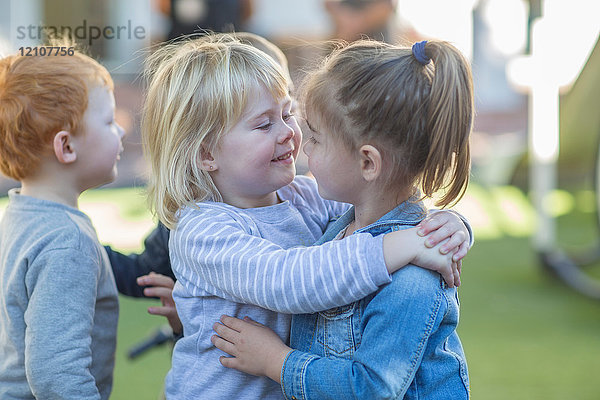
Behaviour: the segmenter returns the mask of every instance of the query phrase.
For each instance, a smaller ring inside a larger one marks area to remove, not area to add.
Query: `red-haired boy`
[[[113,82],[107,70],[91,58],[77,52],[72,55],[32,56],[13,55],[0,60],[0,170],[6,175],[21,182],[21,188],[9,191],[9,204],[0,223],[0,360],[0,399],[48,398],[107,399],[111,391],[118,315],[117,291],[108,258],[88,217],[78,209],[78,198],[83,191],[112,181],[116,175],[116,163],[122,150],[123,131],[114,119]]]

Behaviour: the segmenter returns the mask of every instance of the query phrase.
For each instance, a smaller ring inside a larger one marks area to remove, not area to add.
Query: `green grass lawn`
[[[467,355],[473,399],[559,399],[596,400],[600,395],[600,302],[580,296],[556,281],[539,266],[527,236],[532,229],[531,211],[524,206],[524,196],[509,188],[487,190],[472,184],[467,200],[469,205],[460,209],[474,224],[476,244],[465,261],[460,292],[462,313],[459,331]],[[170,348],[156,348],[133,362],[126,358],[126,351],[132,345],[153,332],[164,321],[145,312],[151,301],[122,298],[113,399],[154,399],[159,396],[170,361]],[[591,206],[571,200],[558,220],[559,241],[567,248],[572,249],[593,244],[599,239]],[[82,199],[82,209],[102,201],[117,204],[117,213],[129,223],[147,229],[152,226],[140,193],[137,189],[95,190]],[[100,238],[110,242],[115,235],[95,216]],[[578,203],[584,211],[572,211]],[[123,248],[129,251],[136,249],[128,245]],[[5,202],[0,199],[0,210]],[[139,244],[143,237],[140,233]]]
[[[600,302],[581,297],[554,280],[541,270],[527,240],[506,238],[495,240],[477,242],[465,263],[460,293],[462,311],[459,332],[467,355],[473,399],[598,399],[600,392],[600,382],[597,378],[600,361]]]
[[[153,349],[133,360],[127,359],[127,352],[131,347],[153,333],[163,323],[163,319],[147,314],[146,310],[149,305],[157,303],[153,300],[132,299],[121,295],[120,300],[120,313],[118,331],[117,356],[114,378],[114,385],[111,399],[123,400],[142,399],[158,399],[163,387],[164,378],[170,367],[171,357],[171,350],[168,344]]]

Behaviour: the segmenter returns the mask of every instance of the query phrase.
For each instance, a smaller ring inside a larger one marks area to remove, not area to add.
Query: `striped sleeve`
[[[376,290],[379,285],[390,282],[383,256],[383,235],[372,237],[369,233],[353,235],[345,239],[318,246],[284,249],[263,238],[251,234],[228,213],[211,212],[209,216],[198,209],[183,215],[176,230],[172,232],[170,243],[171,259],[175,275],[192,295],[199,296],[207,293],[240,303],[254,304],[264,308],[283,313],[304,313],[320,311],[353,302]]]

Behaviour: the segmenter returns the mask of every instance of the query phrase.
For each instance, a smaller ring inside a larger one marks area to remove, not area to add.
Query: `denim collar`
[[[404,225],[416,225],[424,219],[427,215],[427,210],[424,205],[419,199],[419,195],[415,195],[399,205],[372,224],[359,229],[354,233],[369,232],[375,236],[393,230],[393,226]],[[336,237],[338,233],[350,224],[355,218],[355,210],[353,206],[336,220],[330,223],[322,237],[314,245],[319,245],[332,240]]]

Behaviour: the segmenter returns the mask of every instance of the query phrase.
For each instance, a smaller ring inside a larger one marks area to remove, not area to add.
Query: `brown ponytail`
[[[426,54],[433,60],[435,70],[429,98],[429,112],[427,118],[427,130],[429,131],[430,143],[429,153],[426,160],[421,184],[424,194],[429,196],[440,189],[445,189],[445,194],[438,200],[437,205],[445,206],[458,201],[463,196],[468,184],[470,169],[470,152],[469,137],[472,127],[474,115],[474,107],[472,77],[468,61],[464,57],[455,47],[445,42],[431,41],[425,45]],[[447,178],[451,178],[450,183],[446,184]]]

